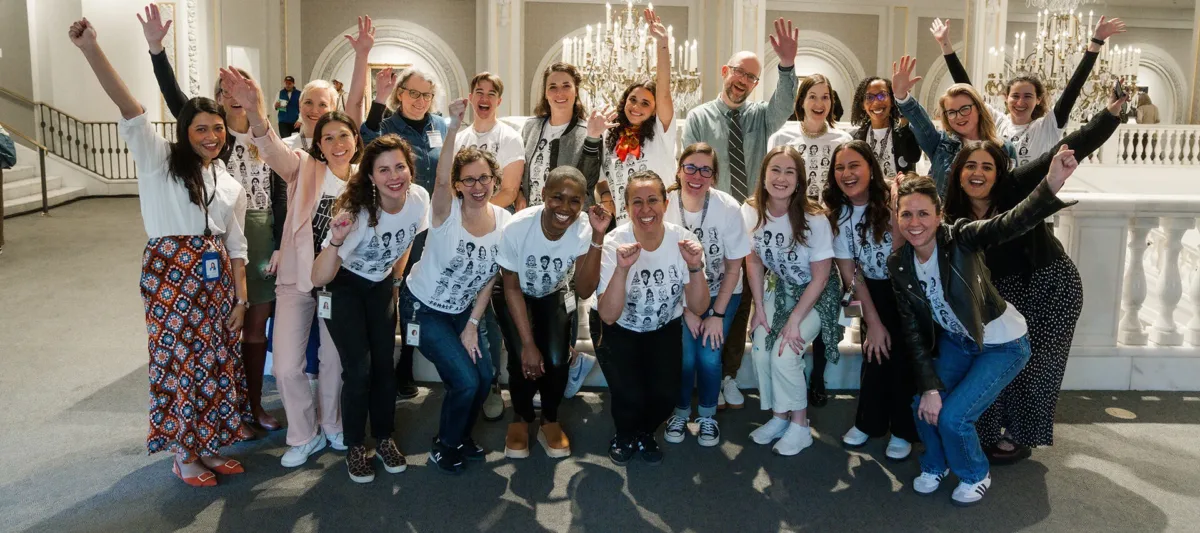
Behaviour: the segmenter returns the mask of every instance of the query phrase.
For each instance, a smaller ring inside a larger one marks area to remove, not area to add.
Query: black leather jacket
[[[1007,305],[992,284],[983,253],[986,249],[1022,235],[1042,221],[1068,205],[1056,197],[1044,179],[1031,195],[1012,209],[994,218],[977,221],[960,220],[952,225],[943,223],[938,229],[936,238],[940,277],[945,290],[944,297],[958,319],[982,348],[984,326],[1002,315]],[[930,304],[918,281],[915,269],[915,248],[907,243],[889,256],[888,265],[904,336],[911,351],[919,391],[940,390],[944,386],[934,370],[934,360],[937,356],[937,342],[941,328],[933,318]]]
[[[906,122],[901,123],[893,122],[892,130],[893,148],[893,163],[897,172],[908,172],[916,170],[916,166],[922,155],[921,149],[913,132]],[[850,133],[853,139],[868,142],[868,135],[872,128],[869,122]],[[895,176],[884,176],[890,179]]]

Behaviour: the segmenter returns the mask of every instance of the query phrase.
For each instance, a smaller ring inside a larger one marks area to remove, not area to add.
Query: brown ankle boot
[[[529,457],[529,424],[525,422],[512,422],[508,427],[505,443],[505,456],[509,458],[520,459]]]
[[[554,458],[558,458],[567,457],[571,454],[569,440],[563,431],[561,425],[557,422],[552,422],[541,425],[537,438],[540,443],[549,457]]]

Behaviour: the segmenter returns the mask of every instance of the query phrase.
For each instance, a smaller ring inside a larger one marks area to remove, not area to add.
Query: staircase
[[[42,208],[41,181],[38,164],[38,156],[37,152],[17,144],[18,165],[3,172],[3,213],[5,218],[38,211]],[[48,207],[54,207],[86,195],[86,188],[64,186],[62,178],[57,176],[46,176]]]

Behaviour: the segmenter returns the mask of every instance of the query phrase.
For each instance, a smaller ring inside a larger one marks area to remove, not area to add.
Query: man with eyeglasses
[[[774,22],[775,31],[769,42],[780,59],[777,86],[769,102],[745,102],[760,80],[761,64],[757,55],[749,51],[736,52],[721,69],[722,89],[717,98],[692,109],[687,116],[682,143],[685,147],[697,142],[706,142],[715,149],[721,162],[715,186],[718,190],[729,193],[740,203],[752,196],[766,151],[769,137],[783,126],[793,112],[797,81],[794,71],[798,34],[792,23],[781,18]],[[739,306],[722,352],[722,362],[724,378],[718,407],[741,408],[745,402],[734,379],[745,352],[745,339],[752,298],[744,298]]]

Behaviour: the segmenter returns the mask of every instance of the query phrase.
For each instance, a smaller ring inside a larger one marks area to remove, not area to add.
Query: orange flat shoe
[[[181,480],[188,485],[194,487],[212,487],[217,485],[216,475],[210,471],[204,472],[198,476],[190,477],[184,477],[181,472],[178,462],[173,462],[173,473]]]
[[[210,467],[211,470],[222,475],[232,475],[244,473],[245,471],[242,465],[239,461],[233,459],[229,459],[221,465],[214,467]]]

